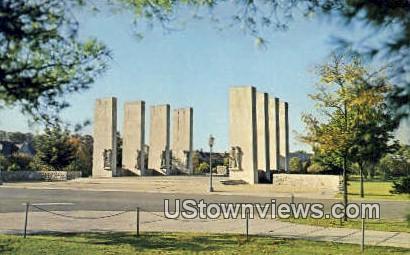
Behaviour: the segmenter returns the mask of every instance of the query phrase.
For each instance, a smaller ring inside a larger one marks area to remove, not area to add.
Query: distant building
[[[36,155],[35,154],[35,150],[32,144],[28,142],[23,142],[25,143],[15,145],[20,149],[18,149],[18,153],[24,154],[32,156]]]
[[[19,148],[18,147],[15,143],[8,141],[0,141],[0,154],[6,157],[8,157],[17,152],[18,152]]]
[[[295,151],[297,152],[293,152],[289,153],[289,158],[298,158],[303,162],[309,161],[312,158],[313,154],[311,153],[307,153],[303,151]]]
[[[214,152],[212,154],[212,162],[214,166],[220,165],[224,165],[224,160],[227,156],[226,153],[222,153]],[[210,152],[205,152],[202,150],[197,151],[193,152],[198,155],[198,158],[199,162],[204,162],[209,163]]]

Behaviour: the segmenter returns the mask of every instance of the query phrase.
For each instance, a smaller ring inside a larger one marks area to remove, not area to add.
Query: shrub
[[[32,160],[32,156],[25,154],[19,153],[17,154],[13,154],[9,159],[11,165],[8,170],[9,171],[24,171],[33,170],[30,168],[30,164]]]
[[[10,166],[10,162],[9,161],[4,155],[0,155],[0,166],[1,170],[6,171],[7,171],[8,167]]]
[[[62,170],[70,164],[75,158],[76,149],[74,145],[70,141],[70,136],[68,131],[58,127],[51,128],[53,129],[47,128],[44,134],[37,136],[34,141],[35,148],[37,153],[35,157],[35,161],[34,166],[38,169],[45,169]]]
[[[196,174],[204,174],[208,172],[209,172],[209,164],[205,162],[201,162],[203,163],[200,163],[198,167],[195,169]]]
[[[303,163],[301,159],[297,157],[292,157],[289,162],[289,166],[290,172],[295,173],[301,173],[303,170]]]
[[[403,177],[398,180],[393,182],[393,189],[391,192],[391,193],[396,194],[401,194],[403,193],[410,194],[410,176],[406,176],[408,177]]]
[[[324,167],[319,164],[315,162],[314,162],[307,168],[307,172],[313,174],[317,174],[322,172],[326,170]]]
[[[33,170],[30,166],[31,160],[32,162],[32,158],[30,155],[24,154],[16,154],[18,153],[14,154],[9,157],[0,156],[0,165],[4,171],[22,171]]]
[[[46,164],[42,161],[38,155],[37,155],[33,157],[33,159],[30,164],[30,168],[36,171],[56,171],[56,170],[53,166]]]

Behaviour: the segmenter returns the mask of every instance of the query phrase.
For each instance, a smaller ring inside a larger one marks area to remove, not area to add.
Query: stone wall
[[[273,185],[279,186],[288,187],[289,192],[330,192],[337,192],[339,189],[339,183],[340,177],[333,175],[320,175],[298,174],[274,174],[272,178],[273,180]]]
[[[80,178],[82,173],[79,171],[8,171],[4,171],[0,174],[2,174],[2,178],[4,182],[27,181],[65,181],[73,179]]]

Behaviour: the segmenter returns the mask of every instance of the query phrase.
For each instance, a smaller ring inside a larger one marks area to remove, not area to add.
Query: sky
[[[159,25],[150,30],[143,30],[143,40],[136,40],[132,24],[133,16],[127,13],[113,13],[104,9],[99,13],[92,15],[88,12],[80,11],[76,13],[80,26],[80,38],[95,37],[106,44],[112,52],[113,57],[107,72],[96,80],[91,89],[84,92],[67,97],[72,106],[63,113],[63,118],[71,122],[81,122],[87,119],[92,120],[95,99],[114,96],[118,98],[118,128],[122,133],[123,119],[123,106],[126,101],[143,100],[147,103],[147,114],[151,105],[162,104],[170,104],[172,109],[191,106],[194,110],[194,149],[207,149],[207,140],[211,133],[215,138],[215,149],[221,151],[228,150],[228,96],[229,86],[251,85],[256,87],[258,91],[266,92],[289,103],[290,151],[302,149],[309,151],[309,147],[301,143],[295,137],[304,130],[300,115],[304,112],[313,112],[313,102],[308,98],[308,94],[313,92],[317,77],[314,72],[314,67],[325,62],[334,46],[331,41],[332,36],[358,33],[351,27],[347,28],[329,20],[299,18],[290,24],[290,29],[285,32],[274,32],[266,38],[268,42],[264,49],[257,48],[252,37],[235,28],[229,28],[219,31],[208,19],[191,21],[182,31],[165,31]],[[27,119],[16,109],[2,109],[0,113],[0,129],[10,131],[27,131],[38,132],[39,128],[33,130],[28,124]],[[146,124],[146,139],[149,144],[149,115]],[[92,135],[92,125],[81,131]]]

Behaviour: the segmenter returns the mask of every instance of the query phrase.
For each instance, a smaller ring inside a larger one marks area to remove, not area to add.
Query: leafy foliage
[[[1,0],[0,5],[0,103],[8,106],[15,105],[21,106],[24,113],[31,114],[35,120],[41,120],[47,123],[54,123],[59,121],[58,113],[70,104],[62,99],[64,95],[87,89],[94,79],[106,69],[106,61],[109,53],[105,46],[94,39],[90,39],[84,42],[78,41],[77,36],[78,23],[70,10],[76,6],[80,5],[84,2],[80,0],[67,1],[53,0]]]
[[[410,146],[403,145],[398,151],[393,154],[388,154],[384,156],[379,162],[376,167],[379,175],[383,176],[384,179],[390,179],[395,177],[399,177],[406,176],[410,174]]]
[[[303,164],[301,159],[297,157],[292,157],[289,162],[289,167],[291,172],[300,173],[303,171]]]
[[[89,176],[92,174],[93,152],[93,140],[92,136],[88,135],[82,136],[78,135],[74,135],[70,137],[70,142],[75,148],[75,158],[68,166],[65,170],[77,171],[81,171],[83,176]]]
[[[34,142],[35,148],[37,153],[34,157],[32,165],[36,170],[40,170],[44,171],[51,170],[62,170],[75,160],[76,152],[76,147],[70,141],[70,136],[67,130],[63,130],[58,126],[46,129],[44,134],[36,136]]]
[[[393,190],[390,192],[397,194],[401,194],[405,193],[410,194],[410,176],[407,176],[400,179],[398,180],[400,181],[394,181],[393,184]]]
[[[335,55],[329,63],[319,67],[320,82],[316,93],[309,96],[315,101],[319,112],[319,117],[312,114],[304,114],[302,118],[307,128],[307,134],[301,137],[304,142],[310,144],[315,152],[321,156],[316,157],[316,163],[324,162],[336,165],[336,169],[342,170],[344,187],[344,204],[347,205],[347,186],[349,167],[349,163],[356,163],[360,166],[361,186],[361,196],[364,197],[364,168],[366,164],[371,165],[372,170],[382,156],[395,150],[397,146],[397,142],[393,140],[393,132],[398,125],[398,119],[393,119],[386,106],[386,95],[390,90],[391,86],[381,70],[371,73],[362,65],[360,60],[357,56]],[[374,170],[371,175],[374,176]]]
[[[399,123],[391,118],[391,114],[386,107],[385,97],[391,86],[380,70],[371,73],[363,67],[358,58],[354,57],[350,60],[345,55],[333,56],[331,63],[319,67],[321,82],[318,86],[318,92],[309,96],[315,101],[319,114],[318,118],[311,114],[303,114],[303,120],[306,125],[308,133],[302,137],[303,141],[313,146],[315,153],[322,155],[328,155],[332,158],[330,163],[341,169],[340,161],[333,159],[347,156],[352,162],[357,162],[361,164],[366,162],[375,163],[386,153],[391,152],[395,147],[395,143],[391,144],[394,130]],[[369,85],[378,83],[378,86]]]
[[[204,174],[209,172],[209,164],[207,162],[204,162],[200,163],[198,167],[195,169],[194,170],[196,174]]]
[[[21,154],[15,153],[8,157],[6,157],[2,155],[0,155],[0,166],[3,171],[27,171],[32,170],[30,166],[32,159],[31,155]]]

